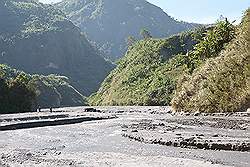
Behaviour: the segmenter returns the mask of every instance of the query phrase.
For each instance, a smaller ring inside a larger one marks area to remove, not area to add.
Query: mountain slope
[[[157,39],[147,38],[136,43],[131,46],[124,57],[119,62],[117,66],[105,80],[98,92],[92,95],[89,99],[90,105],[169,105],[174,95],[178,81],[183,75],[187,75],[192,73],[208,59],[212,57],[216,57],[234,37],[234,26],[225,20],[217,23],[216,26],[207,28],[200,28],[195,31],[192,31],[179,34],[166,39]]]
[[[178,111],[191,112],[227,112],[246,111],[246,109],[250,107],[250,9],[248,9],[238,30],[236,39],[232,41],[222,53],[218,57],[210,59],[194,73],[190,76],[187,76],[185,80],[180,81],[176,94],[172,102],[172,106],[174,110]]]
[[[30,111],[34,110],[39,107],[44,108],[54,107],[77,106],[87,105],[86,98],[81,95],[69,82],[67,77],[61,76],[51,75],[47,76],[37,75],[31,75],[19,70],[14,69],[0,63],[0,100],[0,113],[22,112],[26,111]],[[21,86],[17,86],[18,89],[13,91],[11,88],[13,87],[13,83],[21,83]],[[25,96],[20,90],[17,90],[21,88],[25,88],[24,91],[29,96]],[[25,106],[20,108],[16,106]],[[14,96],[10,95],[14,94]]]
[[[57,7],[66,13],[68,17],[71,21],[81,28],[82,31],[86,33],[89,39],[98,46],[99,49],[106,53],[110,57],[106,57],[112,60],[116,60],[124,55],[127,48],[125,40],[128,36],[133,36],[136,38],[140,38],[139,33],[141,29],[145,28],[150,31],[153,37],[166,37],[197,26],[196,24],[192,24],[181,22],[175,20],[169,16],[161,9],[151,4],[145,0],[65,0],[55,5]]]
[[[8,64],[13,67],[27,72],[33,74],[42,74],[47,75],[52,73],[67,76],[75,88],[79,90],[82,94],[87,95],[97,90],[100,84],[108,73],[113,68],[112,64],[104,60],[93,48],[81,33],[78,27],[74,26],[69,20],[67,20],[63,13],[52,6],[43,4],[30,0],[0,0],[0,7],[0,63]]]
[[[5,67],[7,66],[0,65],[0,114],[20,112],[31,111],[33,106],[35,103],[35,99],[36,95],[34,89],[28,85],[28,79],[24,73],[20,73],[19,75],[14,76],[15,70]],[[12,79],[8,78],[12,76]]]
[[[192,36],[192,32],[176,35],[166,39],[148,39],[140,41],[131,46],[124,57],[118,62],[116,69],[112,71],[108,77],[106,78],[98,92],[90,97],[89,101],[91,105],[166,105],[170,103],[175,87],[176,76],[186,70],[187,67],[179,66],[179,62],[182,54],[186,54],[189,49],[190,51],[197,42]],[[170,59],[179,54],[176,59]]]

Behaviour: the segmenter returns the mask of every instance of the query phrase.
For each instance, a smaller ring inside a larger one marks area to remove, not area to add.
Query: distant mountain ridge
[[[196,24],[186,23],[177,21],[168,15],[160,8],[150,3],[145,0],[64,0],[61,2],[56,4],[55,6],[65,12],[69,19],[78,26],[80,27],[83,32],[85,32],[89,40],[93,42],[99,49],[108,55],[105,57],[112,60],[116,60],[122,57],[127,49],[125,39],[129,36],[133,36],[138,39],[140,38],[140,30],[144,28],[150,31],[153,37],[159,38],[168,36],[199,26]]]
[[[105,61],[95,49],[91,45],[81,33],[80,29],[67,19],[61,10],[56,9],[51,5],[47,5],[31,0],[0,0],[0,63],[9,65],[14,68],[33,74],[42,74],[44,75],[55,74],[67,76],[74,87],[78,90],[85,96],[87,96],[98,89],[99,86],[105,77],[114,66],[109,62]]]

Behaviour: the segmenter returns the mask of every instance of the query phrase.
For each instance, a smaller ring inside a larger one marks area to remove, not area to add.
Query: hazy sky
[[[241,17],[244,10],[250,7],[250,0],[147,0],[150,2],[160,7],[170,15],[176,18],[176,19],[190,22],[205,23],[213,23],[218,19],[220,15],[222,15],[229,18],[231,21],[236,20],[240,20]],[[58,2],[62,0],[41,0],[39,1],[49,3],[54,2]]]

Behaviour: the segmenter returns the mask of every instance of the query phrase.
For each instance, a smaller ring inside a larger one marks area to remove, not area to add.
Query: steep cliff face
[[[79,28],[73,25],[73,23],[66,19],[63,13],[50,5],[46,5],[30,0],[2,0],[0,4],[0,63],[4,63],[18,69],[23,70],[29,73],[45,74],[47,75],[52,73],[67,76],[75,87],[84,95],[88,95],[97,89],[105,77],[113,67],[113,65],[102,58],[99,54],[89,43],[81,32]]]
[[[125,40],[129,36],[133,36],[136,38],[140,38],[139,33],[141,29],[145,28],[151,32],[154,37],[166,37],[179,32],[190,29],[198,25],[195,24],[191,24],[183,22],[179,22],[175,20],[168,15],[161,9],[151,4],[145,0],[65,0],[55,5],[55,6],[65,12],[70,20],[71,20],[85,32],[90,40],[98,46],[100,50],[106,53],[107,57],[112,60],[116,60],[124,55],[127,48]]]

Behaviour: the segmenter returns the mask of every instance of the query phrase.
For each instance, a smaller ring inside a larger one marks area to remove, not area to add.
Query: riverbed
[[[7,115],[0,115],[1,125],[2,126],[15,124],[31,120],[22,118],[41,116],[39,120],[33,118],[32,122],[37,121],[65,119],[65,117],[43,117],[53,115],[68,115],[68,119],[79,117],[98,118],[106,118],[97,120],[93,119],[73,124],[26,128],[22,129],[0,131],[0,166],[7,167],[25,167],[29,166],[40,167],[45,167],[49,166],[62,167],[70,166],[75,167],[88,167],[97,166],[110,167],[114,166],[143,167],[156,167],[160,166],[177,167],[224,167],[228,166],[245,167],[250,166],[250,153],[248,149],[250,140],[249,117],[249,113],[230,115],[199,115],[179,114],[171,113],[169,107],[94,107],[98,110],[91,112],[85,112],[86,107],[77,107],[73,108],[60,108],[55,110],[51,113],[46,110],[40,113],[31,113]],[[231,148],[235,145],[243,145],[244,149],[233,149],[205,147],[194,147],[197,145],[180,145],[181,141],[191,138],[200,143],[211,142],[210,144],[217,143],[231,143]],[[171,145],[166,142],[172,141]]]

